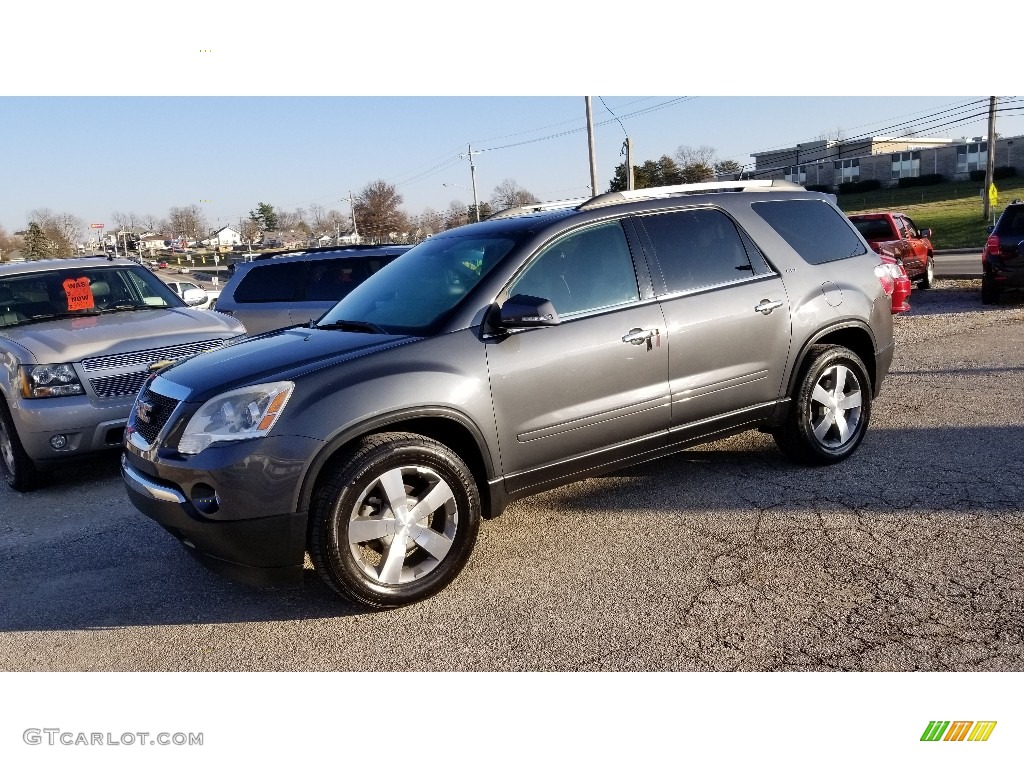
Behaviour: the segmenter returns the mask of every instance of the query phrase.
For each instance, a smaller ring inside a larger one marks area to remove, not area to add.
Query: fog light
[[[215,490],[211,487],[205,484],[200,483],[192,488],[191,497],[192,502],[196,509],[201,513],[210,515],[218,512],[220,500]]]
[[[64,434],[59,434],[51,437],[49,441],[52,448],[56,450],[60,450],[67,446],[67,438]]]

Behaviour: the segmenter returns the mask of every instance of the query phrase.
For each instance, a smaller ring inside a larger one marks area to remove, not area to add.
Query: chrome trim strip
[[[187,501],[181,493],[171,488],[157,484],[142,475],[129,464],[126,458],[122,455],[121,465],[123,478],[128,485],[141,494],[153,500],[183,504]]]
[[[150,382],[149,389],[158,394],[180,401],[185,401],[193,393],[190,389],[184,386],[169,381],[165,378],[158,375]]]

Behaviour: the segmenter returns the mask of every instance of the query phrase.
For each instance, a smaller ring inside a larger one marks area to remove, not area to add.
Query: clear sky
[[[891,28],[857,21],[841,11],[805,1],[767,7],[720,3],[711,8],[638,0],[615,12],[560,0],[535,8],[453,0],[428,4],[327,7],[311,0],[295,0],[271,13],[242,13],[243,4],[180,0],[173,11],[121,0],[101,0],[65,7],[56,25],[45,3],[5,10],[11,29],[47,29],[44,47],[31,34],[8,35],[0,51],[0,225],[9,231],[23,228],[32,209],[47,208],[111,226],[114,211],[166,217],[170,207],[201,204],[211,225],[235,224],[261,201],[290,211],[314,203],[348,212],[342,199],[380,178],[397,186],[409,215],[473,201],[467,147],[473,147],[478,193],[482,202],[507,178],[546,200],[587,195],[589,170],[583,94],[619,94],[593,97],[599,192],[612,178],[626,134],[632,139],[635,163],[673,153],[681,145],[714,147],[719,158],[751,163],[750,154],[842,131],[846,137],[906,133],[940,137],[981,136],[986,130],[981,99],[1013,89],[1008,67],[989,72],[956,38],[956,29],[926,2],[885,3],[863,0],[857,18],[900,12],[908,24]],[[1007,110],[996,125],[1002,135],[1024,134],[1024,118]],[[922,46],[892,46],[894,30],[911,30]],[[836,39],[813,31],[832,28],[846,33]]]
[[[41,208],[72,213],[91,223],[111,223],[114,210],[165,217],[172,206],[200,204],[210,224],[235,224],[261,201],[289,210],[315,203],[348,212],[345,196],[380,178],[398,186],[408,214],[446,209],[451,201],[473,202],[467,148],[473,146],[478,196],[486,201],[497,184],[510,177],[542,199],[584,196],[590,183],[584,97],[206,97],[0,97],[0,141],[6,148],[0,194],[0,225],[11,231],[25,227],[30,210]],[[984,96],[912,97],[665,97],[613,96],[593,97],[598,185],[603,192],[620,161],[624,135],[631,136],[636,164],[675,152],[680,145],[714,146],[720,158],[752,163],[751,153],[811,140],[839,129],[845,136],[902,134],[915,127],[919,136],[981,136],[986,132]],[[1024,117],[1000,117],[996,127],[1005,135],[1024,134]]]

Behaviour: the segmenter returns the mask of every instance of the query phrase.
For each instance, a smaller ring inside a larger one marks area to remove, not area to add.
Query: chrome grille
[[[85,371],[94,371],[115,368],[141,366],[146,366],[161,360],[171,360],[196,354],[219,347],[225,343],[228,339],[214,339],[204,341],[120,354],[89,358],[82,361],[82,365]]]
[[[99,398],[134,397],[143,386],[150,375],[147,370],[90,379],[90,384]]]
[[[140,397],[132,411],[129,420],[128,428],[142,436],[148,445],[154,444],[161,430],[167,422],[179,402],[178,400],[158,394],[150,390],[146,392]],[[151,406],[148,410],[148,422],[138,418],[139,406],[144,403]]]

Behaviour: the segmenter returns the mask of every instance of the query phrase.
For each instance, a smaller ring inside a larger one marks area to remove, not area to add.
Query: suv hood
[[[0,338],[8,339],[23,348],[40,364],[78,362],[86,358],[144,350],[204,340],[204,335],[209,339],[235,337],[245,331],[237,320],[217,313],[181,308],[155,308],[54,320],[0,329]]]
[[[406,343],[418,337],[347,332],[336,330],[323,330],[300,327],[280,330],[242,340],[182,362],[161,372],[160,377],[189,389],[189,401],[201,401],[227,390],[260,382],[294,378],[307,371]]]

